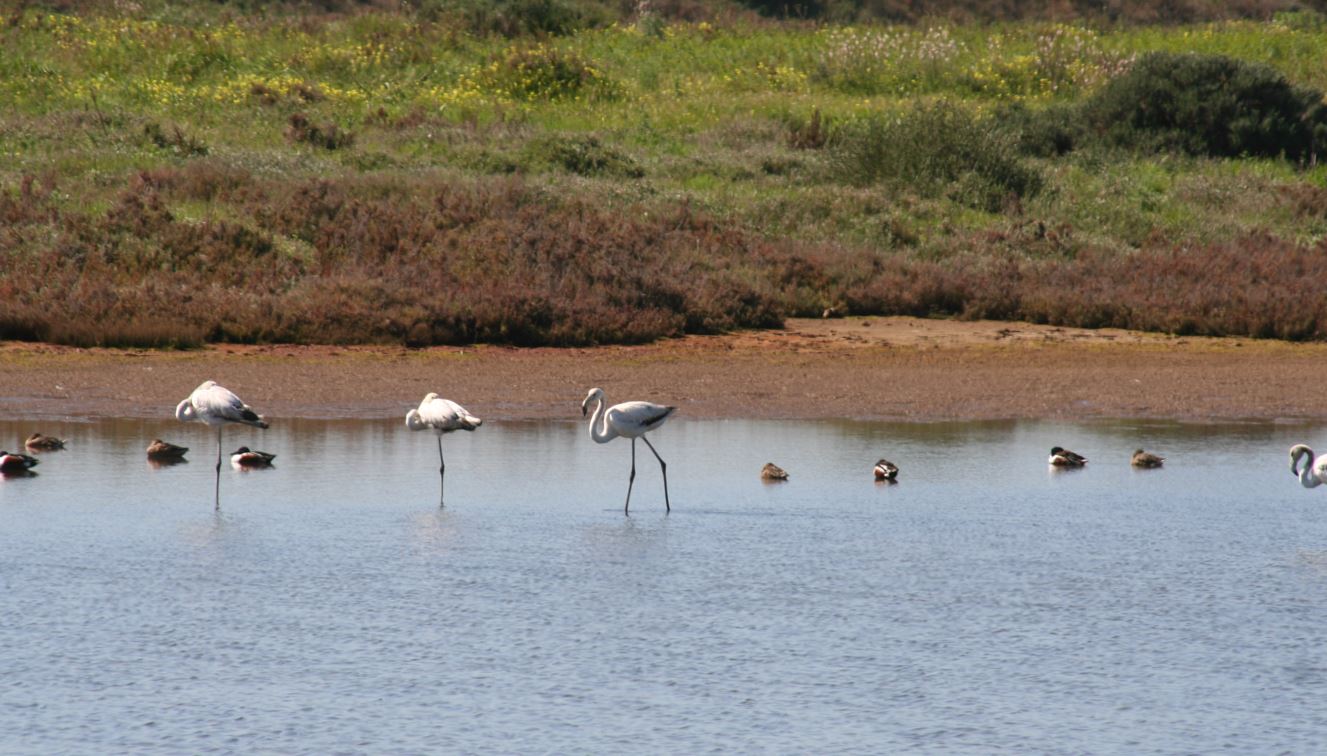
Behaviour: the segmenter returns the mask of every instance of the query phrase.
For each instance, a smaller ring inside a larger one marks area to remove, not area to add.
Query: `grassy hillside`
[[[462,23],[449,13],[239,14],[214,5],[177,4],[131,13],[13,11],[0,36],[0,336],[89,344],[192,345],[206,340],[347,342],[581,344],[646,340],[672,334],[766,325],[833,306],[860,314],[899,313],[1020,318],[1064,324],[1302,338],[1327,336],[1327,305],[1318,285],[1327,269],[1327,177],[1321,91],[1327,88],[1327,18],[1311,12],[1184,26],[1094,26],[1026,22],[853,27],[760,19],[740,14],[686,23],[649,10],[556,35]],[[1127,109],[1147,82],[1128,83],[1145,59],[1164,72],[1185,67],[1223,84],[1191,104],[1184,121],[1167,132]],[[1244,78],[1257,93],[1280,81],[1286,112],[1215,107]],[[1157,51],[1224,58],[1146,58]],[[1269,68],[1211,68],[1212,59]]]

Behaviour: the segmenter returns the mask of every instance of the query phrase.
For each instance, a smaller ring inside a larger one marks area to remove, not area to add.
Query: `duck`
[[[761,479],[768,481],[784,481],[788,480],[789,476],[787,472],[778,466],[772,463],[766,463],[761,471]]]
[[[1145,468],[1158,468],[1162,466],[1165,458],[1146,452],[1142,449],[1136,449],[1131,458],[1131,465],[1136,467]]]
[[[1049,464],[1058,467],[1083,467],[1088,460],[1081,455],[1058,446],[1054,446],[1050,451]]]
[[[37,465],[39,461],[34,457],[19,453],[13,453],[5,451],[0,451],[0,472],[18,472],[25,471]]]
[[[47,451],[65,449],[65,441],[56,437],[44,435],[40,433],[34,433],[25,440],[25,447],[30,450]]]
[[[147,447],[146,453],[149,458],[158,459],[176,459],[181,458],[188,452],[188,448],[165,442],[159,439],[154,439],[152,443]]]
[[[238,467],[270,467],[276,455],[260,451],[252,450],[245,446],[241,446],[236,451],[231,454],[230,459],[233,466]]]
[[[1317,487],[1327,481],[1327,457],[1317,457],[1312,448],[1304,444],[1295,444],[1289,451],[1291,472],[1299,478],[1302,485],[1306,488]],[[1300,459],[1305,456],[1309,458],[1302,471],[1299,468]]]
[[[894,482],[897,477],[899,469],[896,465],[882,458],[875,465],[873,469],[874,480]]]

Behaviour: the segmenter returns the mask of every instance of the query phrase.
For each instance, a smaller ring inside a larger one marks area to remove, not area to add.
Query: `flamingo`
[[[887,460],[882,458],[875,465],[872,472],[876,481],[883,481],[894,482],[897,477],[899,470],[897,466]]]
[[[675,406],[665,406],[643,401],[629,401],[605,408],[604,391],[600,388],[591,388],[582,403],[582,413],[584,418],[591,402],[598,402],[590,423],[589,430],[591,439],[597,443],[604,444],[619,436],[632,439],[632,464],[624,512],[629,515],[629,502],[635,475],[635,442],[638,437],[645,442],[660,464],[664,485],[666,512],[671,512],[667,485],[666,464],[645,436],[646,433],[660,427],[675,410]]]
[[[187,453],[188,448],[172,444],[155,438],[152,443],[147,447],[146,451],[148,458],[160,460],[173,459],[181,459]]]
[[[1131,458],[1131,465],[1136,467],[1145,468],[1158,468],[1163,466],[1164,458],[1154,454],[1148,453],[1141,449],[1136,449]]]
[[[768,481],[784,481],[788,480],[789,476],[787,472],[778,466],[772,463],[768,463],[761,469],[761,479]]]
[[[410,410],[405,417],[406,426],[413,431],[431,429],[436,433],[440,462],[440,507],[442,505],[445,482],[445,464],[441,443],[442,435],[457,430],[473,431],[484,422],[479,418],[472,415],[464,408],[452,401],[439,397],[437,393],[430,392],[424,398],[417,409]]]
[[[1081,455],[1058,446],[1054,446],[1050,451],[1049,464],[1058,467],[1083,467],[1088,460]]]
[[[46,451],[61,450],[65,448],[65,441],[59,438],[35,432],[25,440],[25,447],[30,450],[41,451]]]
[[[19,472],[25,472],[38,464],[38,460],[34,457],[19,453],[12,453],[5,451],[0,451],[0,472],[8,473]]]
[[[1298,476],[1301,483],[1305,488],[1317,487],[1327,481],[1327,457],[1317,457],[1314,452],[1308,445],[1298,444],[1290,448],[1290,463],[1292,473]],[[1299,461],[1304,455],[1309,458],[1303,469],[1299,470]]]
[[[276,455],[260,451],[251,450],[246,446],[242,446],[230,455],[231,465],[237,468],[262,467],[270,467]]]
[[[239,423],[265,429],[270,426],[234,393],[209,379],[196,388],[187,399],[177,404],[176,419],[185,422],[196,420],[217,428],[218,436],[215,492],[216,508],[219,509],[219,485],[222,455],[222,430],[227,423]]]

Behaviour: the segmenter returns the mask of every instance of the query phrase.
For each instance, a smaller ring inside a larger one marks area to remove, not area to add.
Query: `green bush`
[[[426,0],[418,7],[422,17],[459,26],[475,34],[495,34],[511,38],[527,35],[567,35],[583,29],[605,26],[613,21],[615,14],[606,5],[585,0],[438,0]]]
[[[573,52],[567,52],[542,44],[510,50],[497,60],[492,84],[517,98],[531,101],[564,99],[581,95],[601,99],[612,99],[618,94],[615,83],[603,75],[592,63]]]
[[[855,125],[846,126],[834,143],[831,164],[837,177],[850,183],[867,184],[882,182],[906,186],[926,195],[946,194],[963,203],[993,212],[1000,210],[1008,198],[1034,195],[1042,185],[1041,175],[1020,157],[1014,137],[989,119],[979,119],[960,107],[944,102],[930,105],[920,104],[899,116],[876,114]]]
[[[1197,155],[1233,157],[1245,155],[1310,160],[1327,146],[1327,109],[1320,91],[1294,86],[1273,68],[1222,56],[1155,52],[1141,58],[1127,74],[1110,82],[1084,105],[1085,121],[1092,133],[1109,144],[1136,149],[1163,151],[1175,150]]]
[[[543,137],[532,141],[526,149],[526,154],[532,163],[549,165],[583,176],[601,176],[635,178],[643,177],[645,173],[631,157],[608,145],[603,144],[593,135]]]
[[[1066,154],[1074,150],[1082,142],[1083,130],[1080,110],[1072,105],[1055,104],[1039,109],[1029,108],[1021,103],[1013,103],[997,109],[994,119],[997,124],[1014,138],[1021,153],[1037,157],[1052,157]]]

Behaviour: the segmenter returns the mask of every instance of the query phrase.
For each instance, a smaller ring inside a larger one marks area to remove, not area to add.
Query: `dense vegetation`
[[[0,337],[87,344],[186,346],[212,341],[582,344],[642,341],[673,334],[776,325],[785,315],[909,313],[1303,339],[1327,338],[1327,168],[1327,18],[1303,5],[1167,3],[1173,21],[1250,16],[1185,25],[1118,25],[1073,3],[1048,3],[1046,12],[1075,22],[979,20],[1028,15],[1036,3],[928,4],[962,23],[913,12],[920,3],[813,3],[791,20],[767,4],[434,0],[403,10],[356,3],[219,5],[207,3],[23,5],[6,12],[0,36]],[[931,19],[904,26],[826,22],[914,17]],[[1117,21],[1143,6],[1115,3]]]

